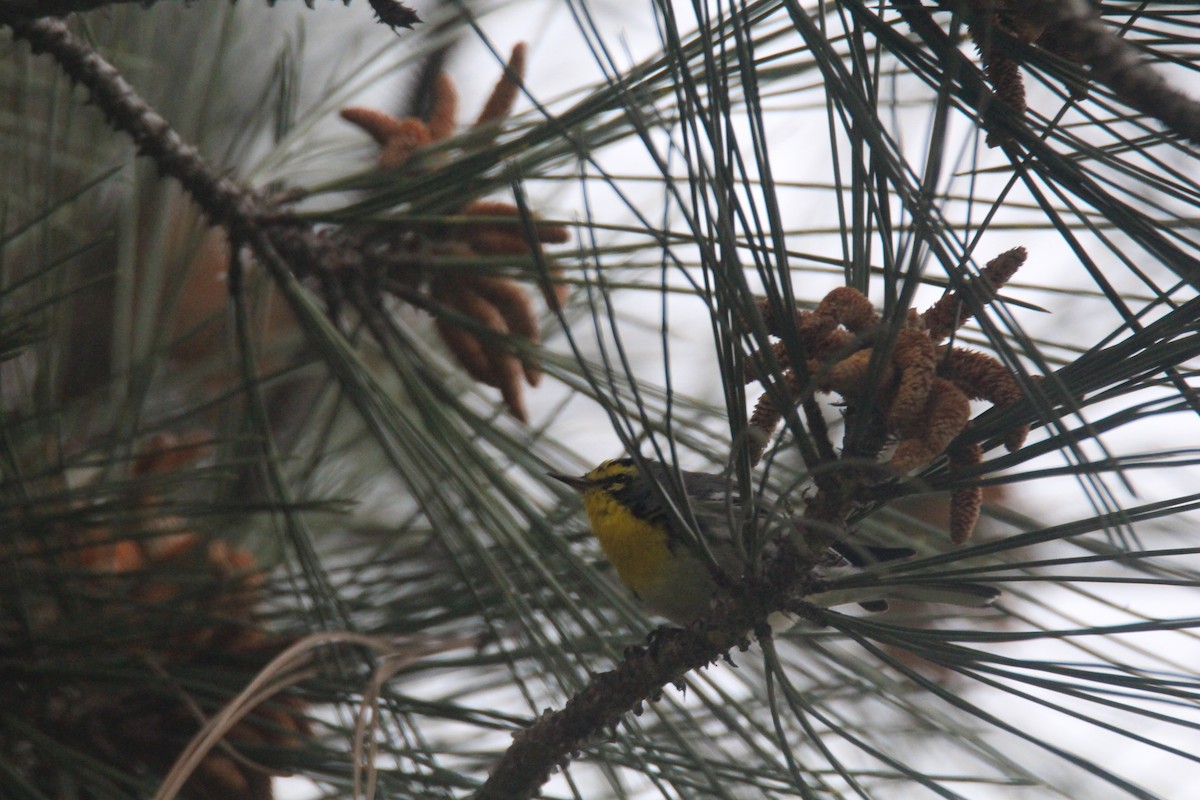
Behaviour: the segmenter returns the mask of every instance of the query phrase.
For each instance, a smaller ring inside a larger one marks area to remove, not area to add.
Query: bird
[[[593,533],[621,581],[650,612],[686,628],[707,614],[721,589],[695,536],[703,537],[703,547],[730,578],[736,580],[746,571],[732,534],[731,521],[745,518],[741,498],[726,475],[678,470],[685,496],[681,496],[670,466],[655,460],[622,458],[605,461],[579,477],[553,471],[547,475],[579,492]],[[857,602],[870,611],[886,611],[888,598],[986,607],[999,598],[999,590],[984,584],[933,581],[919,584],[900,584],[824,592],[806,597],[808,601],[824,607]],[[914,550],[838,542],[821,555],[816,569],[822,578],[837,578],[873,563],[895,561],[914,555]],[[758,501],[756,513],[762,521],[771,505]],[[691,517],[696,523],[695,534],[689,533],[682,521]],[[676,507],[674,512],[662,503],[663,498]]]

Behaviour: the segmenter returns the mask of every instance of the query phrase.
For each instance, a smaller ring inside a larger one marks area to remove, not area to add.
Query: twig
[[[599,731],[615,726],[628,711],[639,712],[643,701],[657,697],[668,683],[678,680],[689,671],[712,662],[719,656],[720,650],[700,633],[682,629],[667,629],[653,647],[631,652],[616,669],[597,675],[559,711],[547,711],[527,728],[514,735],[513,742],[492,770],[488,779],[475,796],[476,800],[513,800],[530,797],[548,780],[553,769],[562,765]]]
[[[227,228],[231,241],[246,242],[277,279],[289,272],[300,278],[336,270],[363,270],[363,257],[358,251],[331,237],[318,236],[310,227],[274,210],[261,195],[218,173],[124,79],[117,69],[71,33],[64,22],[54,19],[23,20],[0,12],[0,23],[9,26],[17,37],[27,40],[35,53],[46,53],[55,59],[65,74],[88,90],[93,103],[102,111],[114,129],[125,132],[133,139],[140,154],[153,160],[162,175],[176,178],[213,224]]]
[[[260,229],[255,219],[264,212],[265,205],[258,195],[221,176],[124,80],[119,71],[85,43],[74,36],[63,21],[53,19],[21,20],[0,11],[0,21],[12,29],[15,35],[29,42],[34,53],[47,53],[57,61],[61,69],[73,80],[88,89],[92,100],[114,128],[128,134],[137,146],[138,152],[154,161],[162,174],[176,178],[201,207],[212,222],[228,227],[234,239],[247,239]]]
[[[600,731],[614,727],[627,712],[640,713],[643,702],[657,700],[666,685],[679,682],[686,673],[717,661],[724,654],[728,661],[728,649],[745,641],[741,635],[729,631],[748,631],[761,623],[771,611],[785,609],[822,625],[828,622],[824,610],[801,601],[789,601],[787,597],[806,594],[817,586],[803,586],[806,579],[800,575],[805,563],[794,553],[782,553],[768,564],[768,575],[754,586],[742,585],[738,598],[719,601],[711,614],[691,629],[667,628],[654,632],[650,647],[630,649],[616,669],[597,675],[560,710],[543,712],[528,728],[515,734],[512,744],[491,771],[489,778],[476,794],[474,800],[518,800],[535,795],[557,767],[564,765]]]
[[[69,14],[89,11],[112,5],[137,2],[144,6],[154,5],[158,0],[0,0],[0,17],[33,19],[65,16]],[[368,0],[379,21],[393,29],[397,27],[412,28],[413,24],[421,22],[416,12],[396,0]],[[350,0],[342,0],[347,6]],[[271,0],[272,6],[275,0]]]
[[[143,5],[151,5],[155,0],[88,0],[0,0],[0,16],[12,18],[23,17],[29,19],[62,16],[73,13],[89,11],[111,5],[139,2]]]

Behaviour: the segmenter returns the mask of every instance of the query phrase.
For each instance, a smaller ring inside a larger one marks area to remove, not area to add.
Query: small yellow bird
[[[677,517],[661,504],[652,480],[686,518],[689,511],[711,556],[733,580],[745,572],[730,529],[730,519],[739,519],[740,500],[724,476],[679,470],[686,497],[680,497],[673,485],[671,469],[657,461],[642,461],[651,476],[645,475],[633,458],[606,461],[580,477],[550,472],[550,476],[579,491],[593,532],[621,580],[650,611],[680,625],[687,626],[708,612],[719,589],[701,553],[697,551],[687,533],[678,530]],[[932,582],[881,587],[877,593],[859,588],[848,594],[833,591],[807,599],[824,607],[857,601],[870,610],[885,610],[884,597],[982,607],[991,604],[1000,594],[995,588],[980,584]],[[825,560],[828,575],[879,561],[888,561],[912,555],[913,550],[848,545],[832,548]]]

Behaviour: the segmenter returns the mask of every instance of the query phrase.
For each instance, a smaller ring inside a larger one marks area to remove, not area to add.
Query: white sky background
[[[1093,282],[1055,231],[1004,230],[999,226],[985,235],[976,252],[979,264],[1017,244],[1029,249],[1029,260],[1006,294],[1043,307],[1048,313],[1009,307],[1018,322],[1028,333],[1066,346],[1087,348],[1117,325],[1117,316],[1104,298],[1095,296]],[[602,77],[564,3],[544,2],[481,17],[481,25],[503,55],[519,39],[531,44],[527,87],[555,109],[567,104],[555,102]],[[1163,770],[1156,754],[1082,724],[1016,704],[1005,695],[971,691],[970,697],[1008,721],[1020,720],[1053,742],[1062,742],[1165,797],[1181,797],[1200,773],[1177,759]],[[783,112],[787,96],[767,102],[780,110],[767,118],[776,181],[830,181],[830,159],[824,108]],[[708,322],[699,303],[676,295],[671,302],[673,383],[678,391],[716,402],[720,399]],[[591,9],[617,64],[626,68],[661,49],[650,13],[641,4],[616,3]],[[315,11],[300,10],[315,54],[340,42],[350,47],[358,36],[371,47],[388,43],[391,33],[367,23],[367,4],[320,3]],[[551,425],[551,433],[588,462],[619,455],[622,449],[604,414],[579,397]],[[1010,494],[1013,507],[1049,524],[1093,514],[1087,497],[1072,479],[1020,483]],[[1110,432],[1103,438],[1114,454],[1200,445],[1200,420],[1183,414]],[[448,66],[459,87],[461,119],[473,119],[498,74],[498,64],[474,41],[456,50]],[[1142,471],[1132,475],[1137,498],[1122,493],[1116,480],[1108,481],[1125,505],[1187,494],[1200,484],[1200,473],[1192,467]],[[1155,616],[1184,616],[1195,603],[1190,590],[1107,588],[1102,593]],[[835,230],[839,222],[827,193],[794,188],[780,194],[795,228]],[[905,145],[915,165],[923,164],[930,114],[923,104],[927,93],[911,80],[914,107],[896,109]],[[1128,640],[1156,654],[1168,652],[1182,665],[1196,664],[1200,649],[1194,636],[1156,632]],[[530,186],[532,205],[547,217],[566,217],[581,214],[577,187]],[[615,175],[655,174],[638,142],[634,141],[596,154],[597,160]],[[1072,592],[1053,590],[1062,597],[1046,605],[1092,625],[1107,617],[1127,619],[1119,609],[1108,610]],[[966,172],[976,154],[984,164],[1004,165],[1003,157],[982,149],[947,162],[940,185],[964,194],[970,189]],[[794,267],[807,264],[803,254],[842,258],[838,236],[809,234],[791,239]],[[370,153],[360,133],[332,117],[318,132],[337,149]],[[657,326],[661,309],[654,294],[633,292],[622,295],[620,312]],[[661,383],[662,359],[651,337],[630,337],[625,342],[651,339],[635,356],[640,376]],[[530,393],[528,399],[535,419],[558,408],[565,391],[550,384]],[[353,99],[353,104],[395,106],[398,81],[383,81]],[[632,224],[632,216],[596,187],[595,215],[606,222]],[[816,280],[806,273],[798,294],[813,301],[841,282],[834,273]],[[661,218],[661,193],[650,185],[630,189],[653,220]],[[1031,107],[1050,117],[1057,113],[1057,100],[1029,81]],[[1042,641],[1007,647],[1009,655],[1052,658],[1050,643]],[[1184,736],[1178,728],[1165,726],[1162,733],[1184,750],[1200,751],[1200,735]],[[1135,295],[1146,294],[1125,269],[1114,267],[1108,278]],[[1009,176],[1002,170],[978,178],[984,198]],[[1193,539],[1173,540],[1147,531],[1148,546],[1189,546]],[[1174,283],[1160,266],[1140,264],[1161,286]],[[1004,211],[1013,221],[1040,220],[1040,213],[1014,208]],[[290,12],[281,7],[268,11],[242,7],[248,17],[267,12],[275,23]],[[925,308],[940,292],[930,287],[918,296],[916,308]],[[431,32],[432,25],[402,35],[401,46]],[[970,797],[991,798],[987,789],[977,786],[964,789]],[[1080,661],[1080,652],[1063,645],[1061,658]],[[965,141],[965,121],[955,117],[960,130],[949,141]],[[284,796],[302,796],[296,782],[288,781]],[[1154,739],[1156,726],[1147,721],[1139,733]],[[963,217],[961,204],[944,209],[951,218]],[[1086,796],[1102,797],[1113,789],[1099,786]],[[1195,524],[1196,519],[1173,518],[1169,525]],[[1031,288],[1030,284],[1056,286],[1061,293]],[[549,346],[566,348],[562,337],[551,337]],[[1057,456],[1045,458],[1046,467],[1062,464]],[[1017,797],[1011,790],[997,790],[995,797]],[[585,320],[579,339],[588,340]],[[1018,189],[1013,201],[1028,200]],[[518,113],[531,107],[522,99]],[[1049,624],[1072,627],[1056,619]]]

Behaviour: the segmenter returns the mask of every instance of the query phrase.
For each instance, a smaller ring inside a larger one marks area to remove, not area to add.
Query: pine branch
[[[721,651],[699,632],[675,628],[662,631],[661,637],[651,648],[635,648],[616,669],[597,675],[559,711],[547,711],[528,728],[514,735],[513,743],[492,770],[488,780],[475,795],[476,800],[514,800],[533,796],[550,777],[553,769],[566,763],[573,752],[580,750],[598,732],[615,726],[628,711],[640,712],[642,702],[657,697],[668,683],[680,680],[688,671],[715,662]]]
[[[25,20],[0,11],[0,22],[10,27],[16,36],[28,41],[34,53],[46,53],[55,59],[65,74],[88,90],[93,101],[115,129],[123,131],[132,138],[140,154],[154,161],[161,173],[179,181],[213,223],[227,226],[236,239],[250,240],[262,232],[261,217],[265,216],[266,204],[257,194],[220,175],[124,79],[116,68],[70,32],[64,21],[48,19]]]
[[[651,634],[649,646],[629,648],[617,669],[598,674],[559,711],[548,710],[526,729],[514,735],[514,741],[490,772],[489,778],[476,794],[474,800],[514,800],[535,796],[555,768],[563,765],[598,733],[615,726],[626,712],[641,713],[643,701],[656,701],[667,684],[678,684],[687,672],[729,658],[729,651],[734,645],[744,649],[749,645],[742,635],[729,632],[763,629],[758,636],[769,635],[769,628],[762,623],[769,613],[785,608],[820,626],[829,623],[825,610],[793,598],[816,591],[819,583],[793,552],[783,551],[770,561],[766,580],[745,583],[737,598],[718,601],[712,613],[690,629],[661,628]]]
[[[153,5],[159,0],[0,0],[0,17],[33,19],[51,17],[65,16],[69,14],[89,11],[113,5],[139,2],[143,7]],[[393,0],[368,0],[379,21],[392,28],[402,27],[411,29],[415,23],[421,22],[417,13],[403,3]],[[312,0],[305,0],[306,4],[312,7]],[[344,5],[349,5],[349,0],[343,0]],[[270,0],[273,6],[276,0]]]
[[[156,112],[121,75],[115,67],[70,32],[65,23],[54,19],[25,20],[0,13],[0,23],[9,26],[17,37],[27,40],[35,53],[48,53],[72,80],[84,86],[114,129],[127,133],[135,143],[140,154],[154,161],[162,175],[176,178],[213,224],[226,228],[232,242],[247,244],[277,279],[314,276],[325,282],[333,272],[342,271],[351,276],[364,274],[364,256],[337,240],[319,236],[309,226],[287,215],[275,212],[263,196],[221,175]]]
[[[1082,169],[1076,161],[1066,158],[1044,137],[1030,128],[1018,114],[1004,103],[992,102],[991,90],[930,14],[918,0],[893,0],[893,5],[911,29],[940,60],[940,74],[957,75],[957,80],[948,87],[962,103],[976,112],[990,134],[1000,136],[1002,141],[1011,141],[1033,158],[1035,166],[1053,176],[1054,182],[1111,219],[1121,219],[1124,232],[1192,286],[1200,286],[1200,260],[1166,236],[1159,224],[1106,189],[1091,171]],[[858,1],[845,4],[859,21],[887,47],[897,48],[902,45],[892,27]],[[1010,159],[1016,164],[1022,157],[1019,151],[1006,144]]]
[[[112,5],[138,2],[145,6],[152,3],[145,0],[0,0],[0,16],[11,18],[23,17],[31,19],[64,15],[88,11]]]
[[[1090,77],[1109,88],[1127,105],[1158,120],[1170,130],[1180,134],[1194,143],[1200,144],[1200,103],[1170,85],[1140,54],[1137,49],[1104,24],[1096,7],[1086,0],[1010,0],[1009,14],[1031,27],[1046,32],[1038,41],[1040,45],[1060,56],[1077,59],[1091,68]]]

